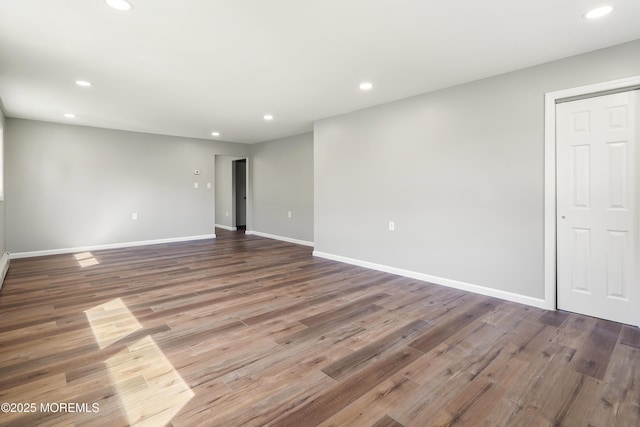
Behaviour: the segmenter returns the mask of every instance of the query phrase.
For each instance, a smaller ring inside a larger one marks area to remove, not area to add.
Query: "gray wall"
[[[6,252],[6,235],[5,212],[5,201],[0,199],[0,255]],[[0,98],[0,128],[5,129],[5,118],[2,106],[2,102]],[[2,155],[3,161],[3,165],[1,165],[0,170],[4,173],[4,177],[5,197],[6,195],[6,189],[7,185],[6,180],[6,172],[4,172],[7,163],[6,161],[6,157]],[[3,134],[4,134],[4,139],[6,142],[6,128]]]
[[[543,268],[544,96],[547,92],[640,74],[640,40],[614,47],[344,115],[317,121],[314,126],[315,210],[315,250],[537,298],[544,298]],[[396,232],[387,231],[390,220],[396,221]]]
[[[234,196],[234,183],[232,163],[234,160],[238,160],[245,157],[216,155],[215,160],[215,224],[230,227],[235,227],[234,208],[235,203]],[[250,148],[246,146],[247,151]]]
[[[313,171],[313,133],[309,133],[252,145],[252,174],[253,230],[259,232],[311,242],[314,240],[313,227],[314,222],[313,201],[314,184]],[[289,210],[293,213],[291,219],[286,215]]]
[[[216,154],[247,155],[248,146],[240,144],[121,131],[8,118],[5,129],[7,247],[10,252],[27,252],[213,234],[214,230],[214,190],[206,190],[206,182],[213,182],[214,159]],[[138,221],[132,221],[132,212],[138,213]],[[194,169],[200,169],[201,175],[194,176]],[[200,189],[193,189],[194,182],[199,182]]]

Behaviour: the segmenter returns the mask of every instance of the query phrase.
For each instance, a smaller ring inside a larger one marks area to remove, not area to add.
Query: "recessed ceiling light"
[[[65,112],[64,117],[72,119],[76,117],[75,114],[71,113],[66,113]]]
[[[582,16],[586,19],[596,19],[604,16],[610,13],[613,9],[611,6],[603,6],[591,10]]]
[[[117,10],[123,11],[127,11],[131,10],[133,6],[132,5],[129,1],[125,0],[105,0],[108,5],[113,8]]]
[[[268,115],[264,115],[264,120],[270,121],[273,120],[274,116],[273,118],[273,115],[267,114]]]
[[[82,80],[78,80],[75,82],[78,86],[85,87],[90,87],[93,85],[90,82]]]
[[[364,91],[372,89],[373,85],[371,82],[362,82],[359,87],[359,88]]]
[[[221,136],[220,135],[220,133],[218,132],[212,132],[211,135],[215,137]]]

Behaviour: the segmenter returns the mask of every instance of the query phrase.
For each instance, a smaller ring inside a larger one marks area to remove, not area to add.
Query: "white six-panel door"
[[[640,194],[639,176],[640,162],[639,119],[640,91],[625,92],[563,103],[556,105],[557,185],[557,304],[560,309],[634,325],[640,325]]]

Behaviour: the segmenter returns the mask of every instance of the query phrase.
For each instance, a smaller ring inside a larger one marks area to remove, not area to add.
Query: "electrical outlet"
[[[194,185],[194,189],[198,189],[199,187],[199,186],[198,182],[195,182]]]
[[[138,219],[138,214],[134,212],[133,214],[132,212],[132,220],[134,220],[134,221]]]
[[[288,218],[291,218],[292,216],[292,212],[290,211],[288,211]]]
[[[395,231],[395,222],[393,221],[389,221],[389,231]]]

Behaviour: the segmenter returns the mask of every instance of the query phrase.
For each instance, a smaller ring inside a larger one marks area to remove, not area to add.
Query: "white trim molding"
[[[273,239],[301,245],[313,247],[315,242],[306,241],[287,237],[276,235],[261,232],[257,231],[246,231],[245,234],[248,235],[255,235],[261,237]]]
[[[314,251],[313,255],[319,257],[384,272],[427,282],[461,290],[523,304],[539,308],[546,308],[545,300],[528,296],[495,289],[473,284],[412,271],[369,262],[337,255],[322,252]]]
[[[215,224],[215,227],[218,228],[225,229],[223,230],[236,231],[237,229],[237,227],[223,225],[219,224]]]
[[[0,288],[1,290],[4,280],[4,279],[8,271],[10,264],[10,255],[8,252],[4,252],[0,258]]]
[[[27,252],[13,253],[11,254],[11,258],[15,259],[22,258],[27,258],[43,256],[74,253],[91,251],[109,249],[123,248],[159,244],[168,243],[183,242],[199,240],[212,239],[216,238],[216,234],[209,234],[205,235],[201,235],[171,238],[130,242],[97,245],[80,247],[47,250]]]
[[[545,135],[544,150],[545,154],[544,169],[544,258],[545,308],[552,310],[557,309],[556,292],[557,257],[556,250],[556,243],[557,239],[556,230],[556,107],[557,101],[562,99],[633,87],[640,84],[640,75],[626,78],[551,92],[545,94]]]

